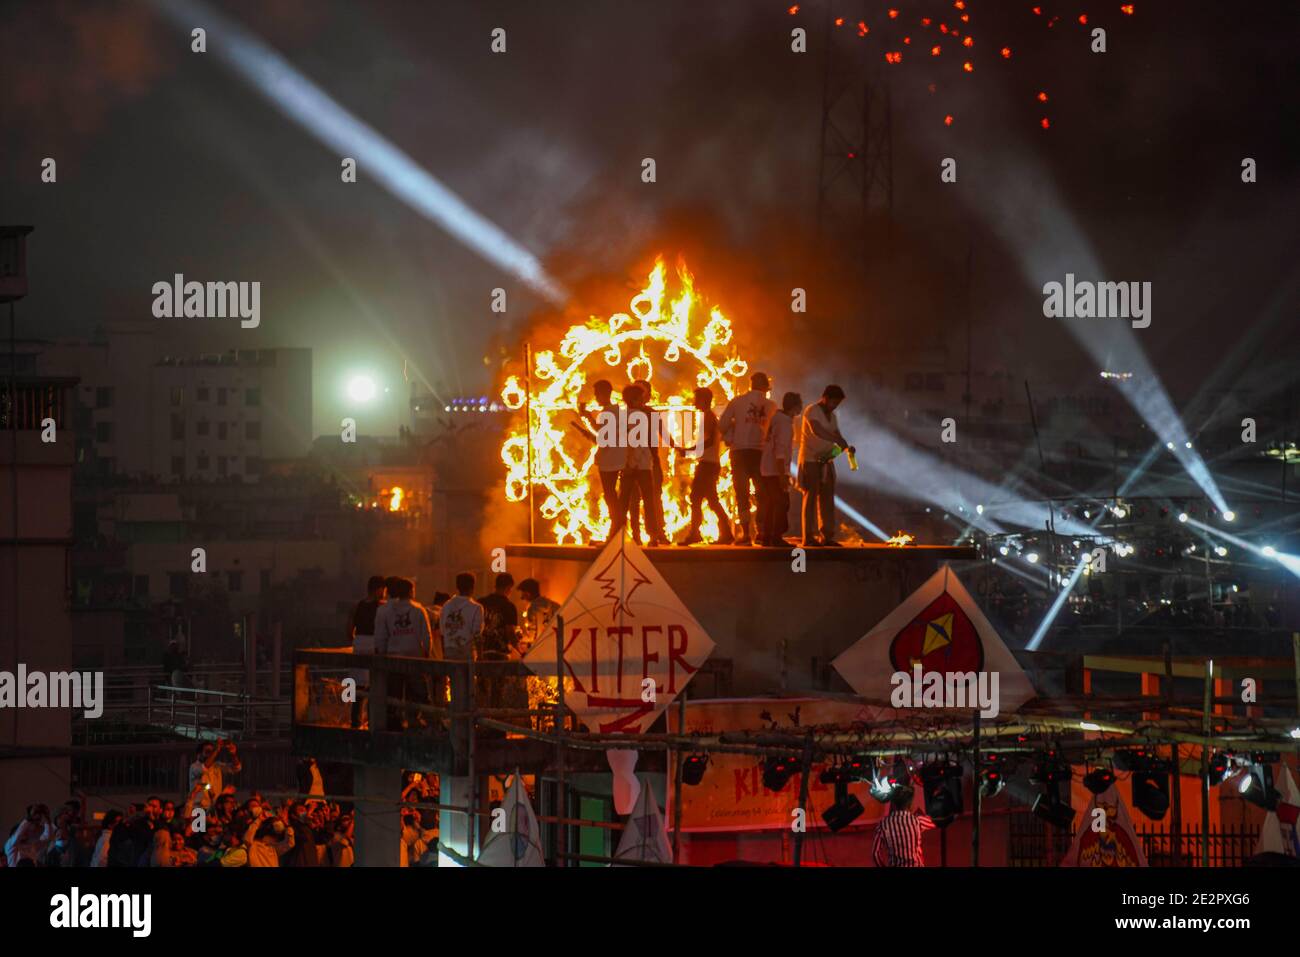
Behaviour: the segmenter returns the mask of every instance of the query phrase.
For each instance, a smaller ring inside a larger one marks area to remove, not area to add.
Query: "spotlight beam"
[[[1008,157],[987,156],[984,169],[1002,189],[988,189],[968,195],[984,219],[1005,239],[1020,261],[1021,271],[1034,288],[1041,289],[1045,278],[1059,282],[1070,272],[1090,281],[1106,275],[1079,222],[1062,201],[1048,171],[1042,165],[1024,160],[1023,152],[1013,161]],[[1127,319],[1061,320],[1072,337],[1100,368],[1125,368],[1135,373],[1131,380],[1115,380],[1122,395],[1162,441],[1173,445],[1176,458],[1196,483],[1221,510],[1227,507],[1210,473],[1196,450],[1186,447],[1190,437]]]
[[[369,125],[350,113],[267,44],[198,0],[152,0],[155,8],[186,33],[199,24],[207,30],[212,53],[274,106],[338,154],[356,159],[359,167],[400,200],[554,304],[563,304],[568,293],[546,272],[539,260]]]
[[[1069,580],[1060,590],[1026,647],[1027,651],[1036,651],[1041,644],[1052,624],[1064,605],[1088,563],[1089,558],[1086,554],[1076,565]]]

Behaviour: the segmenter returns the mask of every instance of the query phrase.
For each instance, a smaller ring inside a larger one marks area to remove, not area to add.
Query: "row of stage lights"
[[[506,407],[497,402],[491,401],[485,396],[474,398],[456,398],[444,405],[444,411],[452,413],[473,412],[482,413],[506,411]]]
[[[1181,547],[1175,544],[1165,545],[1142,549],[1141,558],[1172,558],[1179,554],[1185,557],[1199,556],[1203,554],[1196,543]],[[1027,548],[1025,543],[1012,542],[998,546],[998,554],[1003,557],[1015,557],[1022,558],[1030,564],[1040,563],[1041,556],[1034,546],[1035,540],[1030,540]],[[1118,557],[1129,557],[1138,553],[1138,547],[1123,541],[1117,541],[1111,547],[1111,551]],[[1207,550],[1218,558],[1226,558],[1230,551],[1226,546],[1217,545]],[[1074,555],[1065,557],[1071,561],[1081,561],[1090,553],[1081,551]],[[1271,546],[1264,546],[1261,551],[1271,558],[1275,551]],[[1073,543],[1075,548],[1081,548],[1081,543],[1076,539]],[[1089,568],[1085,566],[1083,573],[1088,574]]]
[[[1125,540],[1077,539],[1071,540],[1075,549],[1086,549],[1073,555],[1064,554],[1067,565],[1082,561],[1093,546],[1109,544],[1110,551],[1117,557],[1130,557],[1136,555],[1144,559],[1173,559],[1180,556],[1199,558],[1208,554],[1222,559],[1229,556],[1231,549],[1222,543],[1202,544],[1194,541],[1186,544],[1167,541],[1156,544],[1147,544],[1139,550],[1137,546]],[[1021,558],[1030,564],[1038,564],[1043,557],[1038,548],[1038,535],[1024,536],[1020,534],[996,536],[1001,543],[996,546],[998,556]],[[1279,553],[1273,544],[1264,544],[1259,547],[1259,554],[1267,558],[1276,558]],[[1179,513],[1178,521],[1185,524],[1188,520],[1188,513]],[[1082,574],[1088,574],[1091,568],[1085,567]],[[995,565],[998,560],[995,556],[992,560]]]
[[[838,832],[862,815],[866,809],[849,788],[850,783],[869,783],[871,796],[882,804],[890,803],[898,787],[911,787],[914,779],[919,777],[926,814],[942,829],[963,812],[962,765],[948,757],[929,761],[915,770],[907,758],[897,755],[892,762],[869,756],[851,756],[840,759],[821,772],[820,782],[834,786],[834,801],[821,815],[830,832]],[[1031,764],[1027,780],[1041,789],[1032,807],[1033,815],[1061,829],[1072,829],[1076,813],[1067,796],[1063,801],[1060,788],[1074,777],[1070,762],[1054,748],[1039,752],[996,752],[983,755],[979,776],[980,797],[989,798],[1003,791],[1009,777],[1025,760]],[[1096,764],[1082,776],[1082,783],[1094,795],[1102,794],[1116,782],[1116,770],[1129,772],[1133,805],[1150,820],[1161,821],[1169,810],[1172,762],[1141,746],[1114,751],[1110,768]],[[1280,762],[1280,753],[1259,751],[1242,754],[1215,751],[1208,762],[1207,783],[1212,787],[1239,776],[1238,794],[1264,810],[1275,810],[1280,796],[1275,786],[1272,765]],[[765,758],[762,763],[762,786],[779,794],[800,770],[800,757],[782,755]],[[702,752],[688,755],[682,762],[682,784],[690,786],[701,784],[710,757]],[[1300,727],[1290,733],[1300,740]]]

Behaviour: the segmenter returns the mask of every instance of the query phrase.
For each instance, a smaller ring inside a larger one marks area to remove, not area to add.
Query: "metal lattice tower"
[[[823,35],[825,65],[821,116],[816,223],[819,240],[839,232],[854,236],[864,266],[871,251],[866,248],[867,224],[873,210],[884,210],[887,220],[893,218],[892,121],[889,87],[867,43],[835,35],[862,18],[849,16],[849,10],[865,8],[865,4],[854,0],[839,4],[838,14],[845,19],[845,27],[834,27],[838,7],[833,0],[827,0],[825,27]]]

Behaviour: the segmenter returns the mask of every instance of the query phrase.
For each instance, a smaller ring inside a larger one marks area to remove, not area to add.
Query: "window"
[[[262,569],[259,573],[259,590],[263,593],[269,592],[271,586],[271,571],[268,569]]]
[[[171,420],[171,439],[177,441],[182,441],[185,437],[185,420],[183,416],[178,414],[173,414]]]
[[[196,423],[196,434],[199,436],[208,436],[210,431],[210,423],[206,420],[201,420]]]
[[[106,443],[112,441],[113,433],[113,427],[111,422],[105,421],[95,422],[95,438],[96,442]]]
[[[173,476],[180,478],[184,477],[185,467],[185,460],[183,456],[173,456],[171,459],[171,472]]]
[[[170,404],[173,406],[179,406],[183,405],[184,391],[183,387],[177,386],[173,386],[170,390]]]
[[[247,388],[245,391],[245,404],[248,406],[260,406],[260,388]]]
[[[189,579],[189,575],[184,572],[172,572],[168,574],[169,586],[169,597],[182,599],[187,597]]]
[[[905,377],[904,386],[904,391],[921,391],[924,387],[924,374],[917,372],[912,373],[907,373]]]
[[[210,391],[208,387],[198,387],[196,391],[196,400],[200,402],[206,402],[210,401]]]
[[[227,405],[227,396],[228,390],[224,387],[219,387],[217,390],[217,405],[223,407]]]
[[[218,456],[217,461],[217,472],[219,477],[225,477],[228,473],[228,457],[224,456]]]
[[[225,422],[219,422],[217,428],[217,438],[220,440],[225,440],[228,436],[228,424]]]
[[[250,475],[260,475],[262,472],[262,461],[260,457],[248,456],[246,459],[245,472]]]
[[[245,435],[246,439],[255,441],[261,439],[261,423],[256,421],[250,421],[245,423]]]
[[[210,460],[208,455],[202,453],[197,456],[197,467],[199,471],[207,471],[210,467]]]
[[[242,589],[242,571],[227,571],[227,587],[229,592],[240,592]]]
[[[97,387],[95,390],[95,408],[100,409],[112,408],[113,403],[113,387]]]
[[[133,596],[137,598],[148,598],[149,594],[149,579],[148,575],[135,575],[133,582]]]

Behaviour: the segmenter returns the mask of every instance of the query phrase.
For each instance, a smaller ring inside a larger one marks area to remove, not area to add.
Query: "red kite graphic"
[[[943,591],[918,615],[895,635],[889,647],[890,662],[896,672],[912,672],[914,666],[919,663],[923,672],[980,672],[984,664],[984,648],[975,627],[957,600],[949,592]]]

